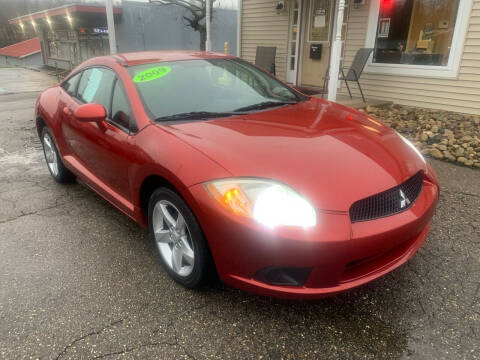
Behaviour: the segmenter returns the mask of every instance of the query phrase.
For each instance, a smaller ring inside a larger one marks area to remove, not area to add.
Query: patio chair
[[[357,52],[351,65],[348,71],[347,75],[345,75],[345,70],[342,65],[340,70],[339,81],[345,81],[345,83],[351,99],[352,95],[348,82],[356,82],[360,91],[363,101],[366,102],[364,94],[359,81],[369,57],[374,49],[372,48],[360,48]],[[329,79],[329,68],[327,68],[327,72],[324,79],[324,83],[322,91],[322,99],[324,96],[325,91],[326,87],[326,84]]]
[[[276,75],[275,59],[276,55],[276,47],[271,47],[257,46],[256,52],[255,65],[261,68],[266,71],[270,72],[271,74]]]

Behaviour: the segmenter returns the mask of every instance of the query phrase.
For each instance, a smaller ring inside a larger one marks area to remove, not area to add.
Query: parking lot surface
[[[170,279],[157,262],[146,232],[82,184],[63,186],[55,183],[49,175],[34,128],[33,105],[39,90],[55,81],[45,74],[22,69],[0,69],[0,136],[0,358],[85,359],[107,358],[173,359],[480,359],[480,171],[440,162],[433,162],[442,183],[441,199],[428,241],[407,264],[388,275],[363,287],[335,297],[311,302],[282,301],[258,297],[218,284],[194,291],[181,288]],[[22,79],[22,84],[13,84],[14,79]]]

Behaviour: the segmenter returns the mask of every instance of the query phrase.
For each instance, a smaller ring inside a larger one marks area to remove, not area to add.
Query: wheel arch
[[[151,194],[159,187],[165,187],[173,191],[179,195],[184,201],[186,201],[184,197],[178,189],[168,180],[164,176],[153,174],[148,176],[142,181],[139,192],[139,202],[141,214],[142,221],[146,224],[148,224],[148,205]]]
[[[42,131],[45,126],[48,126],[46,122],[43,118],[42,116],[37,116],[35,121],[37,133],[40,138]]]
[[[212,261],[215,273],[218,273],[217,265],[212,253],[208,239],[206,236],[201,223],[195,213],[195,207],[191,205],[195,200],[191,197],[181,191],[170,181],[165,177],[157,174],[147,175],[140,185],[139,195],[140,213],[141,220],[148,228],[148,206],[150,197],[153,192],[160,187],[164,187],[176,193],[190,208],[193,215],[197,220],[201,231],[205,239],[208,248],[209,256]]]

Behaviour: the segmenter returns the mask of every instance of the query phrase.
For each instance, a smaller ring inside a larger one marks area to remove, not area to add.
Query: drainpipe
[[[206,51],[211,51],[211,0],[206,0],[206,42],[205,47]]]
[[[117,52],[116,44],[115,31],[114,22],[113,9],[112,0],[105,0],[106,15],[107,19],[107,23],[109,42],[110,50],[110,54],[116,54]]]
[[[341,50],[342,36],[342,30],[344,18],[345,0],[339,0],[338,5],[337,13],[336,26],[335,39],[332,45],[332,52],[330,60],[330,68],[328,88],[328,100],[332,101],[336,101],[337,96],[338,82],[340,67]]]

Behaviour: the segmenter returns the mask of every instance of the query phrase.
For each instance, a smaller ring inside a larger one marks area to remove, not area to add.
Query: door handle
[[[72,116],[73,114],[72,110],[68,107],[67,106],[63,108],[63,113],[67,116]]]

